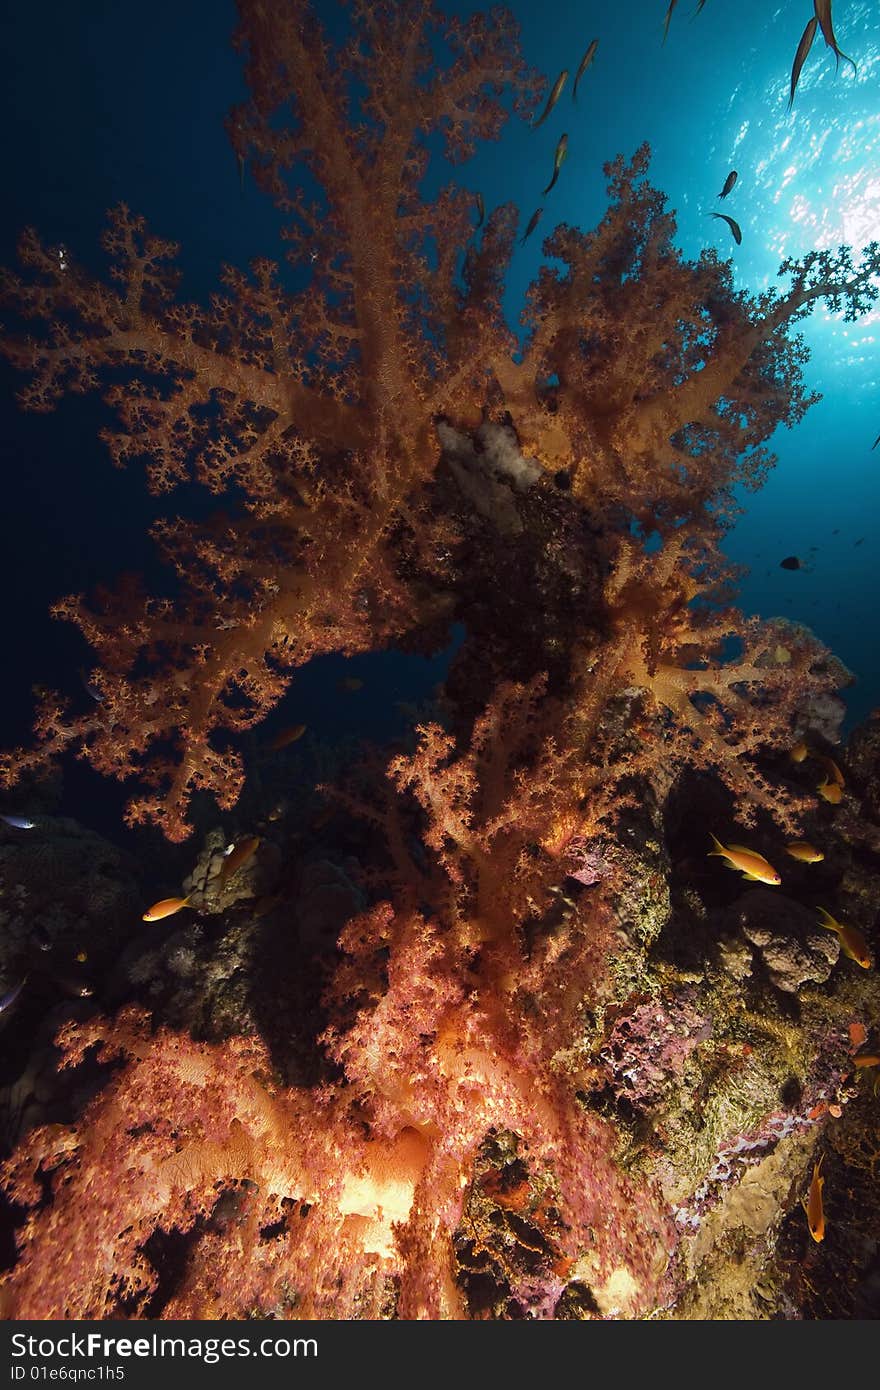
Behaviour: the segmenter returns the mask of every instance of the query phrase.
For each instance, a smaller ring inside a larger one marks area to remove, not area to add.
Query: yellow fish
[[[820,914],[819,922],[823,927],[837,933],[843,953],[863,968],[868,969],[872,964],[866,940],[860,931],[855,927],[839,923],[821,906],[818,910]]]
[[[229,879],[246,863],[251,859],[261,842],[260,836],[249,836],[233,844],[227,849],[225,858],[220,871],[219,879],[221,886]]]
[[[836,781],[831,780],[826,779],[817,786],[818,794],[831,804],[837,805],[841,802],[843,794],[842,786]]]
[[[269,747],[271,751],[279,751],[299,739],[305,732],[307,726],[303,723],[281,730],[269,743]]]
[[[880,1065],[880,1054],[857,1054],[853,1059],[854,1066],[857,1068],[865,1068]]]
[[[789,755],[792,761],[796,763],[801,763],[807,757],[809,750],[805,741],[799,740],[790,751]]]
[[[828,772],[831,781],[835,782],[842,789],[845,785],[844,777],[839,767],[831,758],[817,753],[813,755],[817,761],[821,762]]]
[[[814,1166],[813,1174],[807,1199],[801,1199],[807,1218],[811,1238],[818,1243],[824,1239],[825,1225],[822,1192],[824,1184],[824,1178],[819,1173],[824,1154]]]
[[[161,900],[152,905],[143,915],[142,920],[147,922],[157,921],[174,914],[183,908],[190,905],[189,896],[184,897],[172,897]]]
[[[723,846],[713,834],[711,837],[715,848],[709,852],[709,857],[719,856],[728,860],[729,867],[740,871],[746,879],[763,883],[772,886],[778,886],[781,882],[781,876],[764,857],[757,852],[740,845]]]
[[[786,845],[786,852],[792,857],[802,862],[810,864],[820,862],[824,859],[824,853],[806,841],[795,841]]]

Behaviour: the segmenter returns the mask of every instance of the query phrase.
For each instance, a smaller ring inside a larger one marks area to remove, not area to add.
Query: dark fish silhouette
[[[731,170],[726,179],[722,189],[718,196],[720,198],[726,198],[733,188],[738,178],[738,174],[736,170]]]
[[[727,215],[713,212],[714,213],[707,214],[720,219],[728,223],[735,241],[739,245],[742,241],[742,233],[738,223],[732,218]]]
[[[864,541],[866,537],[861,537],[854,542],[854,547],[861,545]]]
[[[591,65],[596,53],[598,46],[599,39],[593,39],[585,53],[580,63],[574,80],[573,91],[573,100],[576,100],[578,84],[581,77]]]
[[[877,447],[878,443],[880,443],[880,434],[878,434],[878,435],[874,442],[872,446],[872,450]]]
[[[793,102],[796,89],[802,68],[812,45],[818,25],[818,21],[815,15],[808,22],[800,40],[795,56],[791,74],[790,91],[788,110],[792,109]]]
[[[827,46],[831,48],[835,55],[836,67],[839,67],[839,61],[841,57],[852,66],[855,74],[857,70],[856,63],[839,49],[834,32],[831,14],[831,0],[814,0],[815,15],[817,19]]]
[[[677,3],[677,0],[670,0],[669,6],[665,16],[663,42],[665,44],[672,15]]]
[[[532,129],[537,129],[547,118],[557,102],[564,87],[568,74],[567,69],[563,69],[559,75],[553,87],[544,110],[538,120],[533,124]]]
[[[485,211],[484,202],[481,194],[477,191],[475,198],[478,215],[478,219],[476,223],[477,228],[481,227],[483,224],[485,216]]]
[[[538,224],[543,211],[543,207],[539,207],[533,214],[528,224],[524,234],[520,240],[521,246],[534,230]]]
[[[560,169],[567,153],[567,146],[568,136],[564,132],[558,142],[555,153],[553,174],[550,182],[546,188],[542,191],[542,196],[546,196],[555,184],[557,180]]]
[[[789,556],[780,561],[780,567],[789,570],[798,570],[802,568],[802,564],[800,560],[797,556]]]

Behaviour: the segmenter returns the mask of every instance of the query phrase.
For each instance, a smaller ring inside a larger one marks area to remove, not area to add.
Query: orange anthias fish
[[[714,847],[708,857],[719,856],[727,859],[729,867],[741,872],[746,879],[774,886],[781,884],[781,876],[765,858],[757,852],[740,845],[723,846],[714,835],[711,835]]]
[[[813,756],[827,769],[828,777],[826,780],[830,780],[835,783],[842,789],[845,785],[844,777],[838,765],[831,758],[821,754],[817,753]]]
[[[305,732],[307,726],[303,723],[281,730],[270,742],[269,747],[271,751],[278,751],[288,746],[299,739]]]
[[[842,786],[836,780],[830,780],[826,777],[817,787],[818,794],[831,804],[837,805],[841,802],[843,794]]]
[[[146,922],[157,921],[174,914],[183,908],[190,905],[189,896],[184,897],[172,897],[161,900],[152,905],[143,915],[142,920]]]
[[[250,836],[232,844],[228,849],[219,875],[221,885],[227,881],[242,867],[251,859],[261,842],[260,836]]]
[[[807,1216],[808,1226],[812,1239],[818,1243],[824,1239],[825,1231],[825,1222],[822,1193],[824,1179],[820,1174],[823,1154],[814,1166],[813,1174],[807,1199],[801,1199]]]
[[[819,923],[827,929],[835,932],[838,936],[843,953],[863,968],[868,969],[872,963],[866,940],[860,931],[855,927],[839,923],[821,906],[818,910],[820,914]]]
[[[795,841],[786,845],[786,852],[792,857],[802,862],[809,864],[820,862],[824,859],[824,853],[806,841]]]
[[[799,740],[790,751],[789,756],[792,761],[796,763],[803,762],[808,755],[809,750],[805,741]]]
[[[854,1067],[859,1068],[873,1067],[880,1065],[880,1055],[867,1053],[865,1054],[857,1054],[853,1059]]]

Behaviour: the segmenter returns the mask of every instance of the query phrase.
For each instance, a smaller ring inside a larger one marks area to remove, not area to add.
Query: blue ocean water
[[[812,8],[808,0],[708,0],[697,16],[695,0],[679,0],[662,41],[667,0],[629,0],[615,6],[559,0],[513,0],[526,57],[552,81],[563,67],[570,70],[569,86],[550,118],[536,131],[514,117],[497,144],[482,148],[456,175],[490,207],[516,201],[523,226],[537,205],[546,206],[540,230],[516,251],[504,304],[513,324],[541,260],[541,241],[558,220],[591,228],[606,207],[603,162],[651,142],[653,184],[665,191],[678,219],[677,243],[690,258],[708,244],[733,257],[737,286],[756,292],[772,283],[783,256],[880,237],[880,7],[875,0],[835,0],[838,43],[857,62],[856,74],[816,37],[789,114],[789,81],[794,51]],[[39,6],[3,7],[0,36],[10,69],[0,95],[7,141],[0,262],[11,263],[18,231],[27,224],[97,269],[104,210],[121,201],[147,217],[151,230],[180,242],[184,297],[204,300],[216,287],[222,263],[243,266],[258,255],[281,259],[277,215],[246,177],[243,193],[222,118],[245,94],[241,63],[229,40],[237,18],[232,0],[154,0],[149,7],[100,3],[75,7],[52,0]],[[806,382],[824,397],[797,427],[774,439],[779,463],[763,491],[744,498],[745,513],[727,540],[730,558],[746,567],[740,599],[748,612],[803,621],[831,646],[858,678],[847,696],[850,725],[880,703],[880,657],[874,628],[880,451],[870,448],[880,429],[878,308],[851,326],[820,308],[802,329],[811,353]],[[53,415],[23,415],[13,402],[19,379],[4,365],[0,443],[4,498],[0,555],[6,604],[2,746],[27,739],[34,683],[69,689],[87,654],[78,632],[47,617],[51,600],[68,591],[90,591],[126,570],[154,570],[148,522],[179,504],[147,496],[140,470],[114,471],[97,436],[103,409],[91,399],[66,400]],[[299,676],[285,717],[329,726],[349,718],[343,701],[324,700],[321,672]],[[413,660],[398,682],[410,699],[428,694],[443,664]],[[560,132],[569,136],[568,158],[552,191],[542,200]],[[573,104],[570,78],[593,37],[600,45]],[[315,9],[337,33],[345,8],[320,0]],[[742,246],[735,246],[725,223],[707,215],[722,209],[742,225]],[[793,553],[810,562],[803,570],[782,570],[779,560]],[[732,167],[739,180],[723,204],[717,196]],[[466,15],[478,6],[453,0],[445,10]],[[381,726],[389,707],[383,698],[371,711]],[[184,496],[182,507],[205,506],[204,500]]]

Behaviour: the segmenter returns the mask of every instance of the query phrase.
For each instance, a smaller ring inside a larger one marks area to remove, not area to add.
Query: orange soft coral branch
[[[771,785],[752,762],[762,749],[778,748],[791,740],[797,711],[813,696],[835,689],[835,677],[828,664],[829,652],[817,642],[794,643],[783,629],[720,606],[724,578],[711,556],[682,533],[650,556],[636,542],[622,541],[616,565],[605,586],[613,633],[595,660],[608,696],[614,689],[640,695],[649,710],[672,722],[666,737],[655,744],[668,768],[679,762],[712,768],[737,796],[737,815],[749,825],[760,808],[768,810],[787,831],[797,830],[798,816],[813,800]],[[740,653],[726,656],[723,649],[732,639],[740,645]]]
[[[857,267],[848,251],[811,253],[801,262],[785,262],[779,272],[794,277],[788,294],[767,293],[756,298],[733,290],[731,267],[708,251],[695,262],[685,261],[672,243],[676,225],[660,194],[647,183],[649,149],[645,144],[627,165],[621,158],[607,165],[610,206],[595,232],[586,233],[562,225],[547,239],[546,249],[564,264],[564,271],[544,267],[529,293],[524,319],[530,335],[518,364],[495,352],[488,358],[525,452],[538,458],[548,470],[571,469],[573,490],[593,508],[606,511],[621,503],[645,523],[704,517],[705,504],[727,498],[734,482],[755,486],[771,462],[762,446],[779,423],[794,424],[816,397],[804,391],[801,373],[804,351],[789,330],[819,299],[855,318],[877,298],[880,269],[880,244],[867,246]]]
[[[474,416],[479,409],[481,332],[462,335],[448,363],[441,348],[447,324],[461,306],[456,261],[471,232],[466,195],[448,190],[428,203],[419,192],[425,132],[442,129],[453,158],[464,157],[477,139],[494,138],[506,116],[502,93],[528,111],[538,85],[518,54],[516,27],[504,11],[448,23],[426,3],[355,5],[351,41],[333,54],[306,5],[267,6],[242,0],[239,42],[247,51],[253,101],[231,119],[233,140],[290,217],[291,255],[307,265],[305,288],[289,290],[271,261],[256,260],[249,276],[228,269],[210,307],[174,304],[173,244],[156,238],[125,206],[114,211],[104,243],[111,261],[109,285],[92,278],[28,232],[20,247],[27,275],[5,275],[2,295],[15,314],[47,323],[43,339],[9,338],[3,350],[33,378],[20,399],[33,409],[50,409],[63,392],[99,389],[107,369],[130,374],[104,390],[120,424],[104,436],[117,465],[144,456],[151,489],[164,492],[191,475],[214,492],[240,488],[249,513],[198,526],[181,520],[159,522],[155,536],[178,572],[183,598],[173,606],[130,593],[91,612],[80,598],[65,599],[55,611],[77,623],[96,650],[105,709],[61,719],[53,696],[36,723],[45,740],[40,753],[6,755],[0,768],[4,784],[71,746],[113,776],[138,777],[156,792],[130,802],[130,820],[155,819],[174,840],[187,835],[186,809],[194,791],[208,788],[224,807],[235,801],[242,782],[241,760],[224,738],[261,720],[282,695],[290,669],[323,652],[364,650],[437,615],[434,595],[408,591],[399,578],[394,526],[419,514],[413,548],[428,555],[435,521],[406,500],[430,479],[441,456],[432,417],[440,406]],[[287,168],[298,159],[308,164],[324,191],[320,216],[283,188]],[[440,26],[451,59],[444,69],[434,63],[429,35]],[[350,78],[364,84],[361,124],[349,106]],[[432,267],[430,246],[443,248]]]

